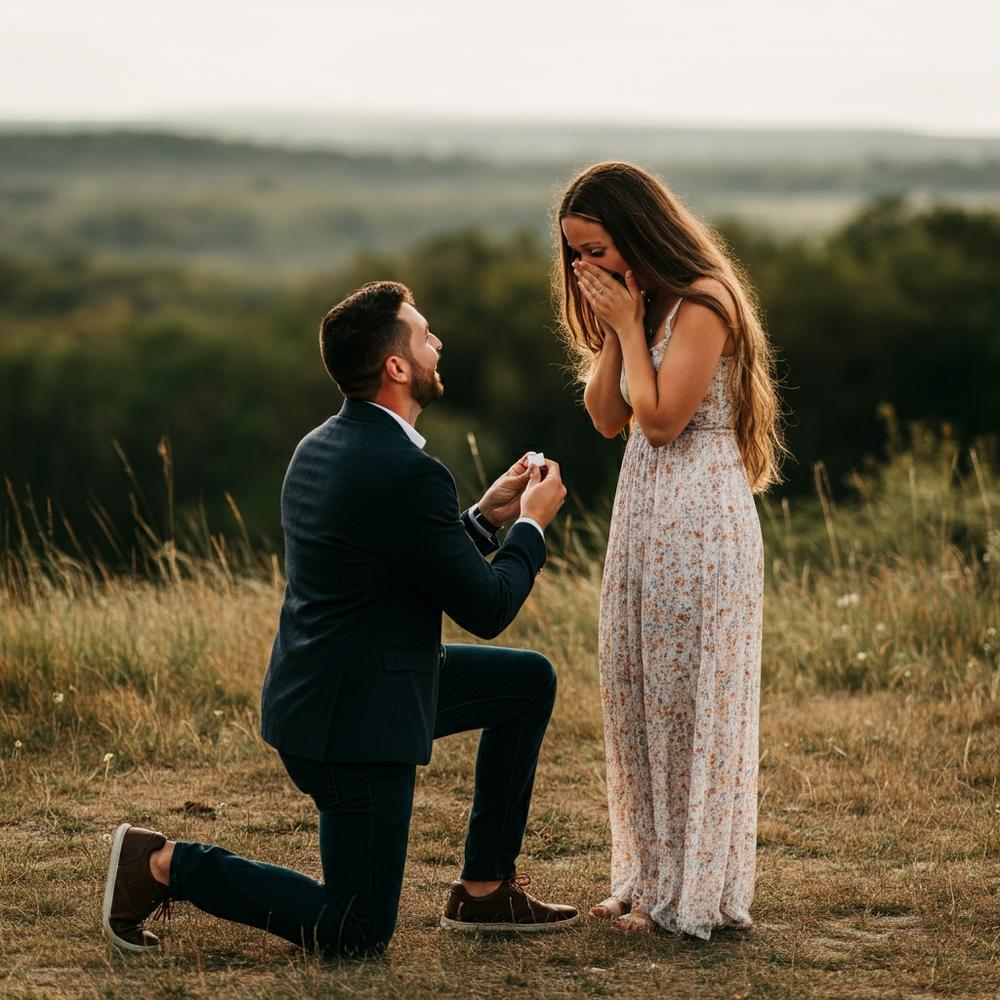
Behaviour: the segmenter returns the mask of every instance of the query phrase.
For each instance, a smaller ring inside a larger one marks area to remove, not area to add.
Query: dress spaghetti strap
[[[671,324],[684,300],[683,297],[680,297],[668,315],[667,320],[667,326]]]

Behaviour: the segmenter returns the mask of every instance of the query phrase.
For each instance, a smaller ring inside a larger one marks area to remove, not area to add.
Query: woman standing
[[[602,588],[599,646],[612,850],[611,897],[590,910],[624,930],[648,930],[657,925],[707,939],[716,926],[750,926],[755,870],[763,551],[753,495],[777,481],[782,442],[772,354],[752,293],[718,237],[689,213],[657,178],[627,163],[604,163],[591,167],[570,183],[559,208],[561,260],[557,282],[567,343],[579,363],[586,407],[597,430],[610,439],[631,424],[613,508]]]

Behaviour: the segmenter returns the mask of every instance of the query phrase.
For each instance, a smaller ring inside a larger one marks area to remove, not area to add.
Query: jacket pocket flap
[[[383,662],[385,670],[393,672],[404,671],[410,671],[424,673],[435,673],[438,661],[438,654],[436,650],[417,649],[397,647],[383,650]]]

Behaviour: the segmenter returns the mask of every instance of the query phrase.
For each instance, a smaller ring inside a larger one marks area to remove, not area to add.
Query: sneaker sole
[[[575,916],[561,920],[545,923],[523,923],[501,922],[495,923],[459,921],[442,916],[440,922],[440,927],[445,930],[467,933],[496,933],[500,932],[515,933],[545,933],[561,931],[568,928],[578,922],[580,916],[578,912]]]
[[[122,950],[137,953],[144,953],[153,950],[153,946],[146,946],[136,945],[118,936],[111,927],[110,920],[110,915],[114,892],[114,888],[119,860],[124,837],[127,831],[131,828],[131,824],[125,822],[118,827],[114,835],[102,909],[102,921],[104,930],[114,944]]]

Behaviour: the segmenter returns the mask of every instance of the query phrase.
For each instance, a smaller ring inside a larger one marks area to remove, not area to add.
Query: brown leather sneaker
[[[471,896],[460,881],[453,881],[449,898],[439,925],[444,929],[469,932],[545,932],[566,929],[579,919],[578,910],[570,906],[544,903],[529,895],[524,889],[530,882],[530,875],[520,874],[503,883],[494,892],[482,897]]]
[[[163,834],[122,823],[117,829],[114,835],[102,911],[103,928],[115,945],[124,950],[143,953],[159,945],[156,935],[142,927],[143,921],[157,910],[156,915],[169,916],[169,888],[156,880],[150,871],[149,856],[164,846],[167,841]]]

